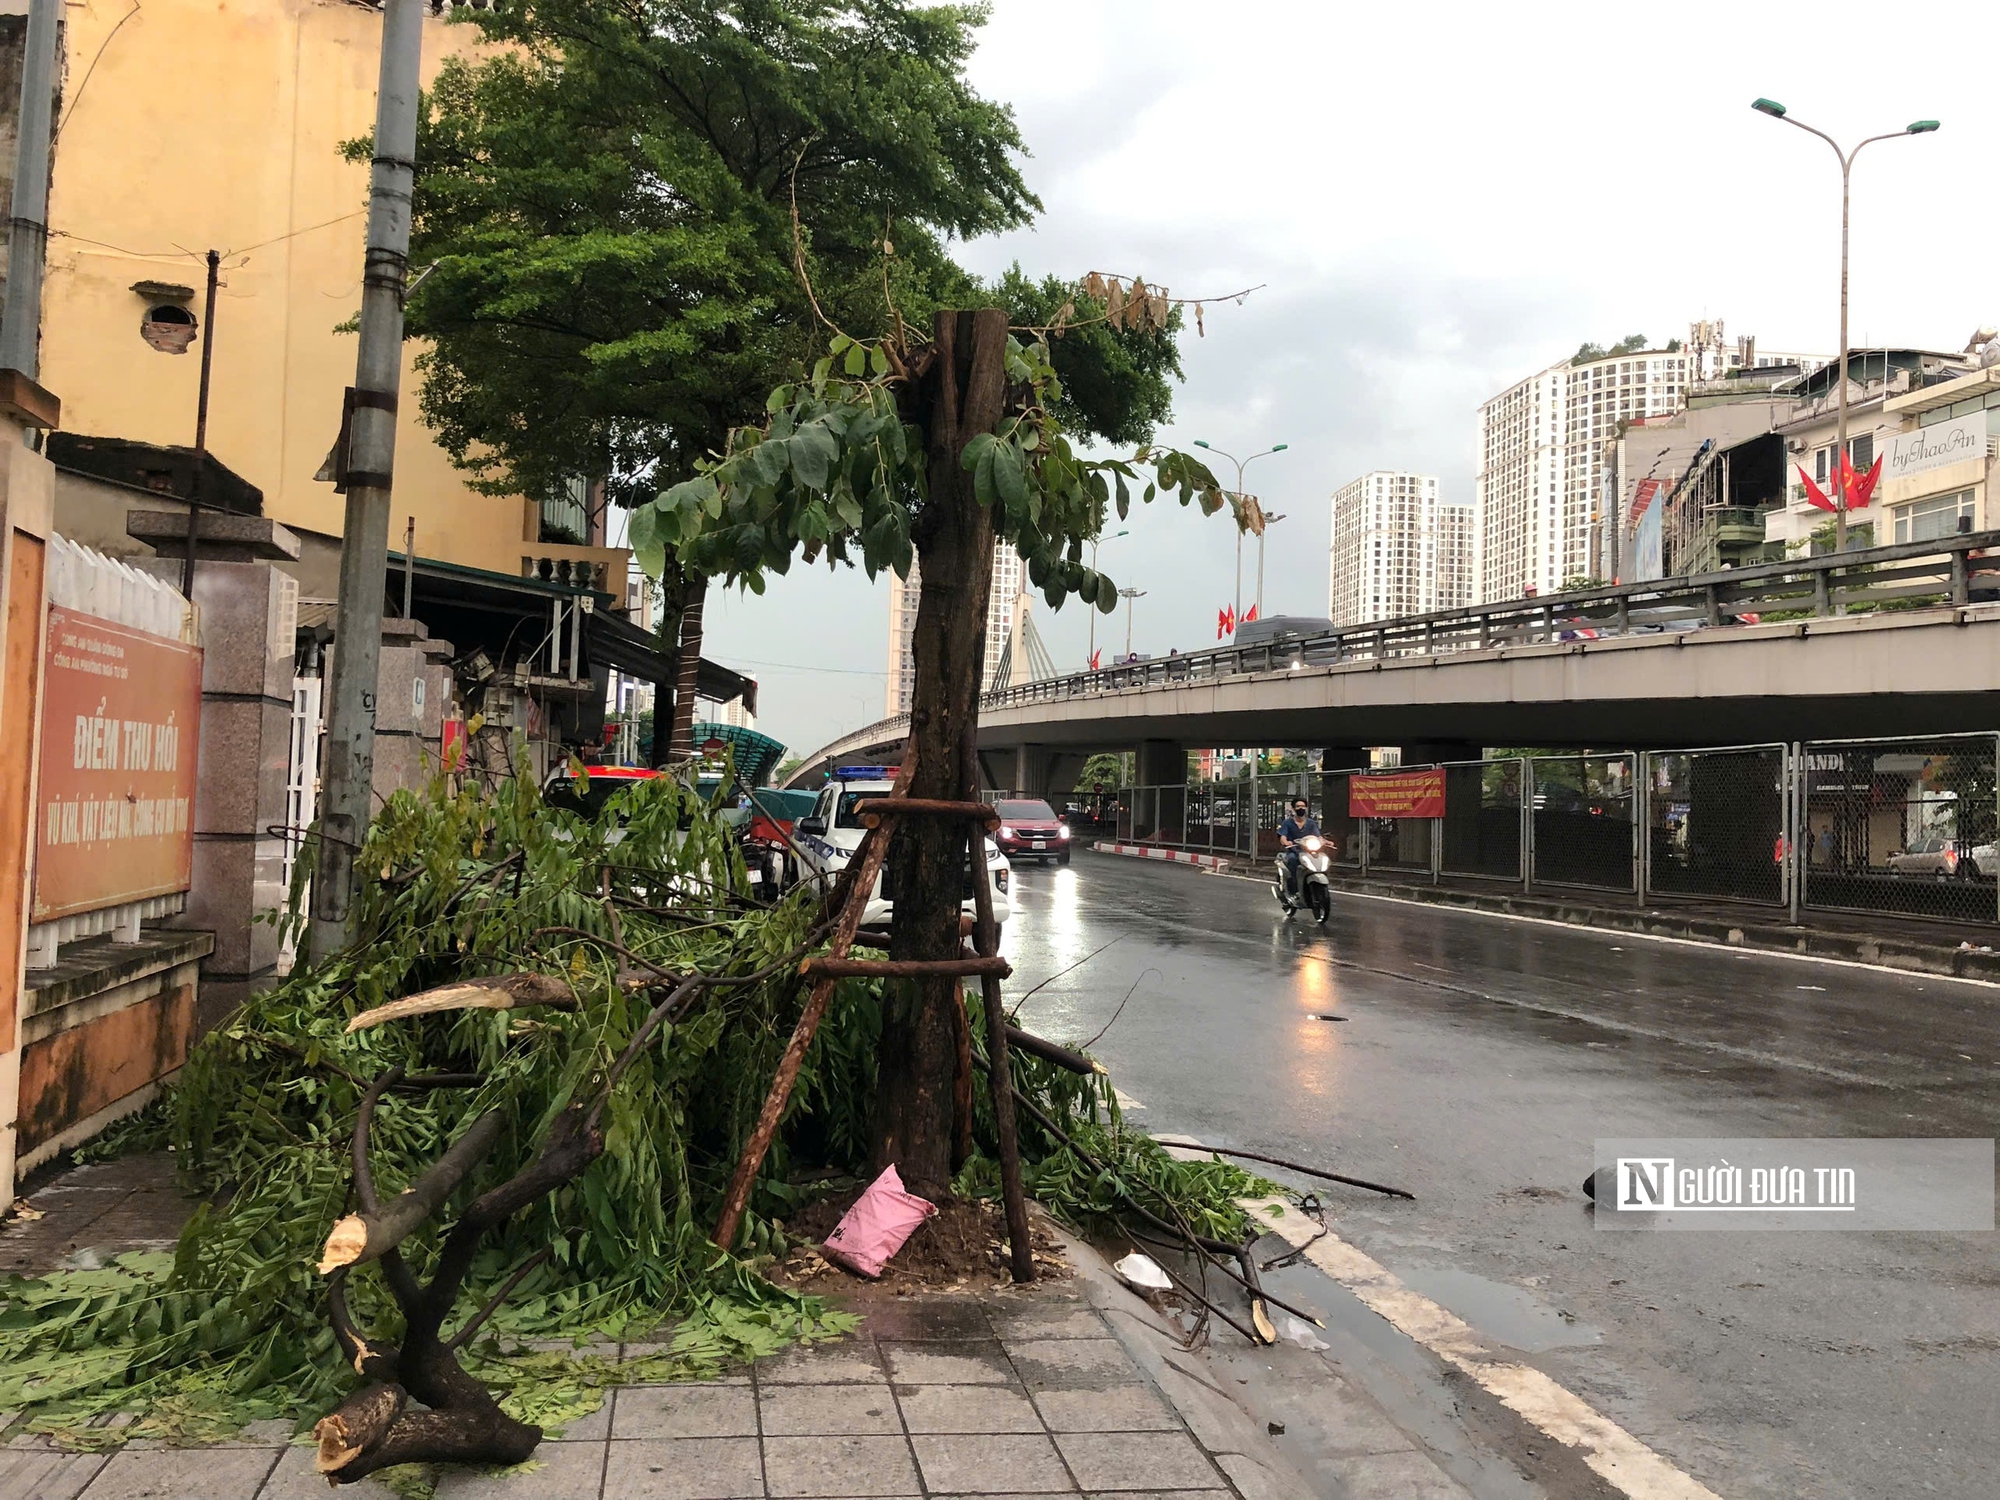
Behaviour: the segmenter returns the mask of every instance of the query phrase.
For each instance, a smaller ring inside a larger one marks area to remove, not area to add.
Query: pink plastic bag
[[[890,1166],[862,1193],[821,1246],[828,1258],[870,1279],[879,1278],[884,1267],[921,1223],[939,1211],[932,1203],[905,1191],[895,1165]]]

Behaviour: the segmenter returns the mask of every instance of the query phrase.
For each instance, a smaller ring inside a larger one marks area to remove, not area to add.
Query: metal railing
[[[1357,771],[1307,772],[1230,781],[1123,788],[1116,796],[1118,840],[1227,854],[1260,868],[1277,857],[1277,827],[1296,796],[1306,796],[1340,867],[1366,878],[1418,884],[1472,881],[1515,886],[1526,894],[1551,888],[1587,890],[1649,906],[1686,902],[1763,907],[1796,923],[1807,909],[1985,924],[2000,924],[2000,734],[1983,733],[1886,739],[1743,745],[1680,750],[1548,754],[1397,768],[1442,773],[1445,815],[1434,818],[1355,817],[1348,788]]]
[[[1990,572],[1973,553],[2000,547],[2000,530],[1563,594],[1471,606],[1254,644],[1174,655],[1017,685],[982,695],[982,708],[1010,708],[1066,698],[1345,663],[1710,628],[1915,607],[1966,605],[1973,588],[2000,590],[2000,560]]]
[[[1255,644],[1179,654],[1017,685],[981,695],[981,709],[1002,709],[1126,691],[1361,662],[1758,625],[1927,607],[1964,607],[1975,592],[2000,598],[2000,556],[1991,566],[1975,553],[2000,552],[2000,530],[1548,596],[1484,604]],[[888,717],[829,744],[807,764],[854,747],[890,742],[907,732],[909,715]]]

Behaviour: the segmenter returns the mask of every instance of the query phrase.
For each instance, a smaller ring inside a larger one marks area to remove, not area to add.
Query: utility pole
[[[1260,619],[1264,616],[1263,606],[1265,547],[1265,537],[1269,527],[1287,518],[1283,513],[1265,515],[1263,518],[1265,530],[1258,533],[1258,543],[1256,591],[1254,608]]]
[[[1240,505],[1244,495],[1244,476],[1247,466],[1256,459],[1287,450],[1288,444],[1278,443],[1267,449],[1242,459],[1197,438],[1193,445],[1216,453],[1236,464],[1237,482],[1234,493]],[[1235,581],[1232,618],[1240,623],[1242,617],[1241,590],[1242,580],[1242,529],[1239,523],[1236,540]]]
[[[312,957],[322,960],[350,942],[357,855],[368,826],[397,408],[400,384],[424,0],[385,0],[356,374],[346,460],[347,491],[329,719],[310,938]]]
[[[200,509],[202,503],[207,453],[207,436],[215,330],[216,301],[219,279],[220,252],[211,248],[206,254],[206,287],[202,328],[199,332],[202,342],[196,422],[194,467],[189,487],[189,514],[183,563],[181,593],[192,601]]]
[[[1128,621],[1126,658],[1129,660],[1133,654],[1133,602],[1136,598],[1145,596],[1145,591],[1132,587],[1118,589],[1118,596],[1126,600]]]
[[[46,219],[51,145],[53,80],[62,0],[30,0],[26,33],[4,314],[0,314],[0,367],[14,369],[34,380],[37,376],[41,297],[47,233]]]
[[[1096,572],[1097,553],[1101,540],[1113,540],[1129,535],[1129,528],[1118,531],[1108,538],[1093,538],[1091,542],[1091,571]],[[1094,663],[1096,652],[1094,640],[1096,610],[1089,610],[1089,643],[1087,649],[1087,665]]]

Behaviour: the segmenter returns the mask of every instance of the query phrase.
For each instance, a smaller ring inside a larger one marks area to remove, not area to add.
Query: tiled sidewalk
[[[1148,1495],[1208,1492],[1204,1500],[1234,1500],[1229,1481],[1092,1307],[1076,1295],[1045,1286],[1028,1296],[911,1300],[871,1312],[855,1340],[793,1351],[722,1382],[620,1388],[599,1411],[537,1450],[538,1468],[510,1474],[448,1471],[438,1485],[438,1500],[747,1500],[758,1497],[897,1497],[1029,1494]],[[9,1500],[297,1500],[330,1493],[311,1470],[309,1448],[256,1445],[198,1450],[124,1450],[107,1458],[16,1447],[0,1453],[0,1495]],[[382,1500],[384,1487],[365,1483],[340,1492]]]

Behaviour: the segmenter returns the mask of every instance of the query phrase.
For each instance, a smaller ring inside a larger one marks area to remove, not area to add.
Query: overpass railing
[[[2000,530],[1681,577],[1480,605],[1244,645],[1171,655],[1022,684],[982,695],[983,708],[1009,708],[1138,688],[1171,686],[1315,666],[1762,623],[1976,602],[1974,596],[2000,599]],[[1989,567],[1983,554],[1997,553]]]
[[[1117,840],[1228,855],[1254,868],[1277,858],[1277,828],[1296,796],[1306,796],[1347,875],[1396,883],[1511,885],[1528,894],[1586,890],[1646,905],[1692,902],[1761,907],[1795,922],[1808,910],[1860,912],[1984,924],[2000,923],[2000,735],[1979,733],[1886,739],[1759,744],[1665,751],[1542,754],[1396,768],[1398,774],[1436,773],[1429,790],[1442,796],[1442,817],[1359,816],[1351,784],[1370,772],[1307,772],[1214,782],[1122,788],[1116,799]]]

